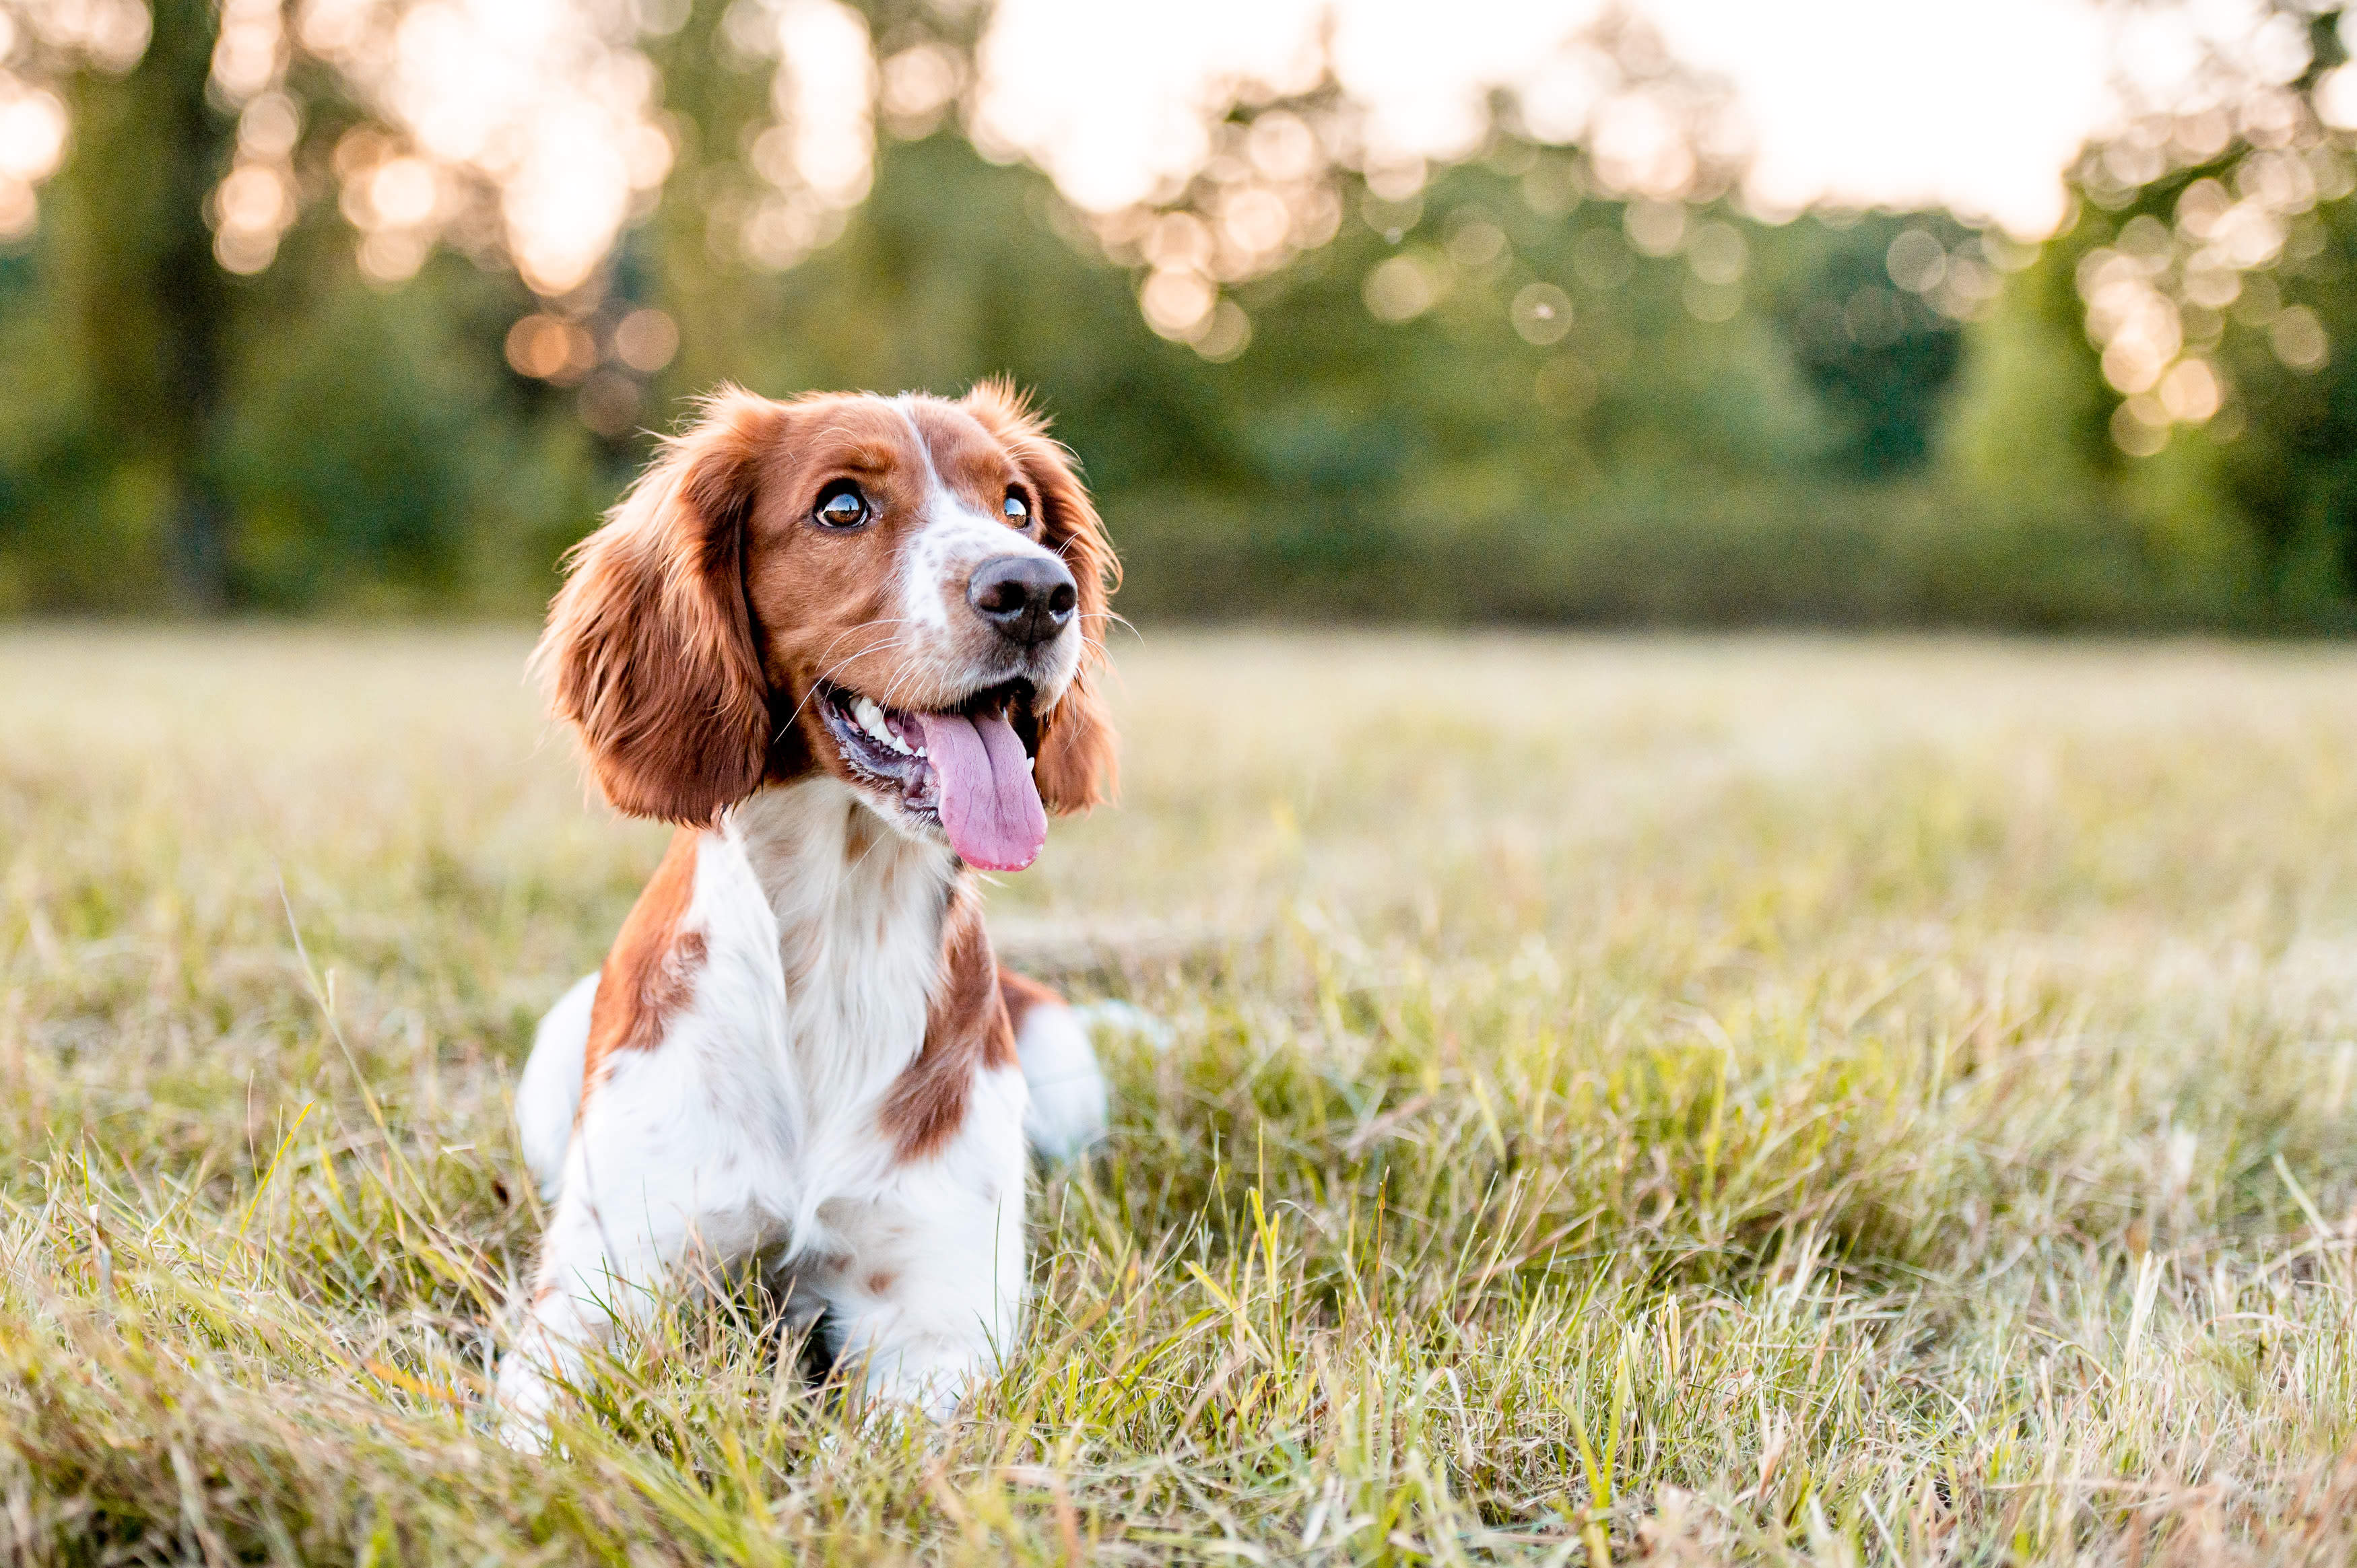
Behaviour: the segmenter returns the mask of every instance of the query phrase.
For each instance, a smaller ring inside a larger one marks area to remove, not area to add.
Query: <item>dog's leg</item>
[[[535,1032],[533,1047],[515,1091],[515,1112],[522,1152],[545,1201],[555,1197],[582,1091],[586,1047],[599,976],[594,972],[571,986],[543,1017]]]
[[[843,1262],[820,1283],[829,1304],[840,1366],[863,1377],[869,1398],[911,1404],[938,1420],[952,1414],[975,1380],[989,1375],[1015,1348],[1026,1283],[1024,1228],[1026,1158],[1011,1094],[1004,1107],[979,1102],[970,1110],[967,1125],[940,1155],[906,1168],[885,1195],[862,1203],[830,1203],[820,1211]],[[1002,1097],[977,1092],[977,1102]]]
[[[1066,1159],[1087,1150],[1104,1136],[1108,1115],[1108,1090],[1088,1035],[1071,1006],[1059,1003],[1032,1007],[1017,1026],[1017,1044],[1022,1069],[1030,1090],[1030,1107],[1025,1120],[1031,1145],[1049,1160]]]
[[[1089,1035],[1074,1010],[1052,989],[1003,967],[998,970],[999,987],[1017,1040],[1017,1052],[1030,1097],[1024,1127],[1032,1148],[1049,1160],[1066,1159],[1087,1149],[1103,1136],[1107,1123],[1108,1093]]]
[[[699,1287],[704,1277],[757,1251],[776,1234],[756,1195],[776,1189],[741,1122],[718,1113],[686,1054],[668,1048],[623,1060],[587,1102],[564,1163],[561,1186],[533,1287],[498,1378],[499,1432],[512,1445],[535,1449],[546,1442],[549,1414],[561,1387],[577,1377],[588,1355],[617,1330],[641,1324],[671,1286]]]

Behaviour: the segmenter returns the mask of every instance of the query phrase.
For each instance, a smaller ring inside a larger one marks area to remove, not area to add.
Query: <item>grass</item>
[[[262,631],[200,636],[49,630],[0,644],[0,1539],[20,1563],[863,1561],[2340,1563],[2357,1557],[2357,652],[1913,642],[1296,639],[1157,637],[1123,652],[1127,803],[1055,832],[1042,865],[992,894],[1002,950],[1083,995],[1128,997],[1168,1022],[1168,1040],[1105,1035],[1119,1125],[1104,1152],[1039,1180],[1029,1337],[966,1420],[937,1434],[808,1390],[754,1298],[680,1309],[605,1366],[555,1456],[520,1458],[484,1439],[479,1410],[500,1306],[537,1233],[507,1106],[536,1011],[599,956],[662,836],[584,806],[570,755],[519,682],[522,636]]]

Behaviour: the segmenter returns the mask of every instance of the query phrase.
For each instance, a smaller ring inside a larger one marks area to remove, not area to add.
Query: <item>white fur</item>
[[[1108,1101],[1107,1089],[1091,1043],[1079,1017],[1070,1006],[1042,1003],[1027,1012],[1017,1038],[1021,1069],[1031,1099],[1024,1127],[1032,1147],[1049,1159],[1065,1159],[1084,1151],[1103,1137],[1107,1125]]]
[[[899,403],[925,463],[926,489],[922,524],[906,547],[902,567],[902,611],[915,625],[938,633],[949,628],[951,612],[946,590],[967,584],[974,568],[985,560],[1005,555],[1026,555],[1052,560],[1054,553],[1009,526],[1006,520],[981,514],[948,489],[933,464],[931,451],[908,410],[905,397]],[[1071,671],[1065,670],[1055,680],[1039,682],[1041,690],[1059,693]],[[1077,665],[1080,639],[1071,637],[1071,664]]]
[[[535,1032],[533,1047],[516,1090],[516,1114],[522,1154],[545,1201],[554,1199],[580,1100],[585,1056],[598,975],[593,972],[573,984],[542,1019]]]
[[[864,1371],[870,1393],[945,1414],[1013,1338],[1024,1284],[1024,1080],[1017,1070],[981,1070],[963,1122],[938,1153],[902,1161],[877,1121],[888,1093],[920,1049],[956,864],[946,848],[891,835],[870,815],[871,843],[856,864],[846,862],[846,833],[865,807],[845,785],[823,777],[756,794],[697,840],[694,894],[677,929],[702,933],[707,959],[657,1047],[617,1052],[575,1112],[592,984],[577,983],[545,1019],[518,1091],[528,1159],[540,1170],[555,1126],[571,1125],[536,1284],[498,1381],[504,1434],[523,1444],[544,1441],[554,1392],[618,1323],[629,1325],[670,1285],[705,1286],[729,1266],[758,1259],[834,1316],[840,1356]]]

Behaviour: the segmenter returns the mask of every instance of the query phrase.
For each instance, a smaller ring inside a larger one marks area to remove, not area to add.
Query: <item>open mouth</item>
[[[986,870],[1020,870],[1032,863],[1044,844],[1047,820],[1032,776],[1033,758],[1015,721],[1028,721],[1032,689],[1028,682],[1014,681],[981,690],[953,709],[937,712],[899,710],[828,682],[819,686],[817,707],[847,767],[874,785],[898,792],[900,805],[910,816],[940,826],[963,859]]]

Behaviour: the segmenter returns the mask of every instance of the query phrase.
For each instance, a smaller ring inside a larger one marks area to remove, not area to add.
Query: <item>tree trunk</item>
[[[214,0],[153,0],[154,33],[146,54],[124,81],[99,87],[76,156],[91,203],[83,241],[81,331],[93,382],[94,412],[111,426],[121,461],[145,468],[156,482],[163,566],[178,607],[189,613],[217,613],[232,600],[231,519],[214,468],[231,326],[231,281],[214,261],[205,201],[229,164],[234,132],[232,118],[209,100],[207,87],[219,16]]]

